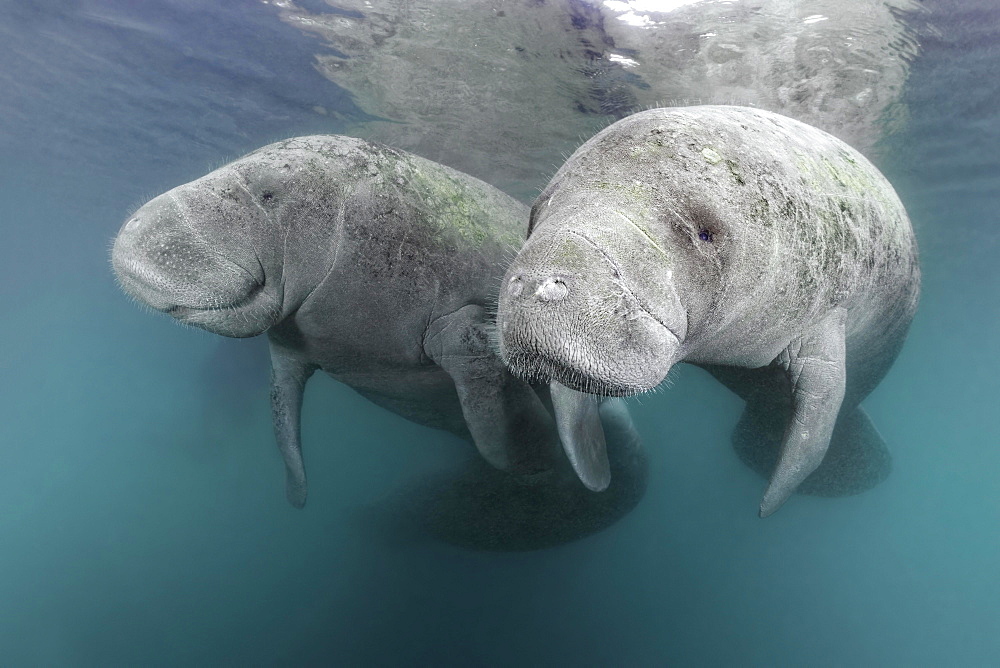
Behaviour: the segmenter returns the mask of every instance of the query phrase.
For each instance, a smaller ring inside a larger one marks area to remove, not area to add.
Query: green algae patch
[[[637,144],[632,146],[629,150],[629,154],[631,158],[635,159],[639,159],[643,157],[648,153],[648,147],[644,144]]]
[[[282,161],[288,160],[280,151],[293,151],[298,154],[294,162],[301,176],[301,186],[331,191],[345,187],[360,198],[359,205],[384,224],[409,226],[427,241],[447,249],[478,250],[488,244],[517,248],[523,243],[527,217],[518,203],[485,183],[436,163],[390,148],[347,137],[317,136],[285,140],[272,146]]]
[[[732,176],[736,183],[740,185],[745,185],[746,183],[741,172],[740,171],[737,163],[732,160],[728,159],[725,161],[731,176]]]
[[[854,192],[860,196],[869,196],[873,195],[881,197],[884,189],[873,174],[855,161],[849,161],[845,160],[840,164],[824,156],[820,159],[827,171],[837,184],[846,189]]]
[[[515,216],[510,204],[503,201],[500,193],[491,193],[486,185],[440,167],[429,161],[416,160],[402,154],[397,156],[387,156],[377,162],[377,171],[384,180],[412,193],[413,204],[424,213],[424,222],[432,236],[447,245],[457,245],[467,248],[478,248],[489,242],[517,246],[523,243],[522,222]]]
[[[594,256],[594,251],[586,246],[583,240],[575,235],[571,235],[567,239],[553,248],[551,252],[551,258],[561,267],[570,270],[586,271],[592,264]]]
[[[713,165],[719,163],[722,159],[721,155],[716,151],[710,147],[706,147],[702,149],[701,154],[708,163]]]
[[[774,226],[774,220],[772,214],[769,200],[765,196],[760,196],[753,202],[751,210],[751,218],[756,220],[766,228],[770,228]]]

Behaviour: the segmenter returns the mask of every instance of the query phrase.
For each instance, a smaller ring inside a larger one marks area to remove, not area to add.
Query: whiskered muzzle
[[[497,322],[501,357],[516,374],[534,381],[556,381],[577,391],[608,396],[629,396],[653,389],[666,377],[680,343],[677,336],[650,314],[624,282],[616,268],[605,255],[577,235],[568,235],[557,244],[547,243],[544,253],[533,253],[530,242],[509,270],[500,293]]]
[[[138,301],[158,311],[165,312],[181,322],[203,328],[221,335],[243,337],[258,334],[274,324],[281,315],[281,301],[278,295],[270,294],[262,266],[252,249],[234,239],[227,239],[225,244],[206,238],[204,230],[193,229],[178,197],[168,193],[147,203],[123,226],[114,243],[111,260],[121,288]]]

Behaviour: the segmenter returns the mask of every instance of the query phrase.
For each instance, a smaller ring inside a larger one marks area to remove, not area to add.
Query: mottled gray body
[[[506,274],[498,316],[502,355],[519,374],[548,378],[578,391],[628,395],[656,387],[675,363],[684,361],[703,366],[749,402],[742,426],[758,433],[741,437],[768,441],[767,415],[782,414],[782,425],[770,484],[760,511],[772,513],[821,463],[831,441],[849,443],[879,438],[857,405],[877,385],[897,355],[917,305],[920,284],[916,244],[906,212],[888,181],[858,152],[821,130],[773,113],[741,107],[709,106],[644,111],[616,123],[587,142],[567,161],[534,204],[528,240]],[[851,482],[830,482],[850,492]]]
[[[491,300],[503,257],[524,240],[528,208],[483,182],[422,158],[345,136],[315,136],[292,139],[263,148],[193,182],[171,190],[147,203],[123,226],[113,249],[113,265],[124,289],[139,300],[186,323],[223,335],[242,337],[268,332],[272,359],[272,403],[276,435],[286,463],[289,501],[299,507],[306,501],[306,484],[299,438],[299,418],[305,382],[319,368],[376,403],[414,421],[471,438],[491,465],[525,475],[547,469],[559,444],[555,425],[540,396],[526,383],[510,375],[495,354],[487,334],[486,304]]]

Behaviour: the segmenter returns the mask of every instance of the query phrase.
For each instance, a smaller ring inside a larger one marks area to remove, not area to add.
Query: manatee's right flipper
[[[574,470],[583,484],[592,491],[604,491],[611,482],[610,466],[607,454],[605,436],[600,417],[600,401],[596,396],[579,392],[554,381],[550,385],[550,391],[560,438],[567,456]]]
[[[275,437],[286,467],[286,496],[290,504],[298,509],[304,507],[307,495],[307,484],[301,448],[300,425],[301,408],[305,385],[309,378],[315,372],[316,367],[294,359],[271,341],[270,345],[272,370],[270,396]]]
[[[493,350],[487,330],[485,309],[477,305],[468,305],[431,323],[425,340],[424,349],[427,356],[445,370],[454,381],[467,427],[480,454],[494,467],[511,473],[534,474],[550,469],[555,459],[558,437],[553,420],[536,393],[528,384],[512,375]]]

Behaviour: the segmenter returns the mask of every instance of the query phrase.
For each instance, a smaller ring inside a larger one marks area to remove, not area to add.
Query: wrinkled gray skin
[[[275,433],[287,468],[287,499],[298,508],[306,502],[306,480],[301,451],[299,421],[304,385],[314,370],[321,369],[377,404],[418,423],[447,430],[473,441],[487,462],[507,472],[529,475],[550,469],[560,438],[541,397],[527,383],[512,376],[496,355],[489,338],[486,311],[503,268],[500,262],[524,241],[528,208],[476,179],[415,156],[353,138],[312,135],[269,145],[197,180],[148,201],[122,228],[113,246],[113,265],[123,289],[136,299],[183,322],[229,337],[248,337],[268,332],[272,362],[272,403]]]
[[[836,460],[813,491],[832,494],[857,492],[884,477],[888,465],[880,438],[858,405],[888,371],[901,346],[918,302],[919,276],[916,242],[907,216],[891,185],[861,154],[821,130],[770,112],[743,107],[707,106],[648,110],[619,121],[592,138],[571,156],[533,205],[528,240],[506,273],[500,296],[498,323],[502,358],[522,377],[551,380],[558,413],[575,415],[584,393],[631,395],[655,388],[681,360],[704,367],[748,402],[735,438],[745,460],[756,468],[774,464],[760,509],[761,517],[772,513],[820,466],[829,447]],[[606,458],[598,445],[580,452],[573,461],[584,483],[599,489],[607,477]],[[772,453],[746,453],[746,449],[773,447]],[[771,423],[782,416],[777,438]]]

